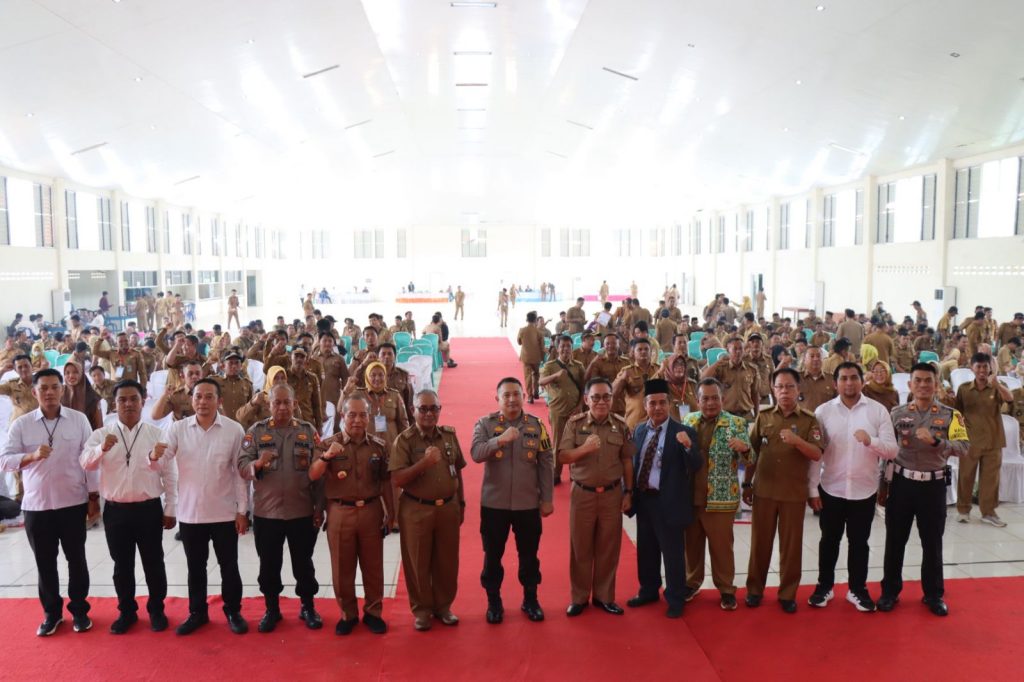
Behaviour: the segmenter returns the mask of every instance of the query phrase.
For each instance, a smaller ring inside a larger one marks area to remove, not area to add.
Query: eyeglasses
[[[613,395],[610,393],[601,393],[597,394],[593,394],[588,397],[591,402],[611,402]]]
[[[438,413],[442,407],[438,405],[423,405],[415,407],[420,414]]]

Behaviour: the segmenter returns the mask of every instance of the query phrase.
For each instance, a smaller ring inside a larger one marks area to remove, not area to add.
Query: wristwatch
[[[741,483],[741,487],[744,489],[749,489],[753,487],[751,482],[745,481]]]
[[[633,490],[629,488],[623,488],[623,494],[632,494]]]

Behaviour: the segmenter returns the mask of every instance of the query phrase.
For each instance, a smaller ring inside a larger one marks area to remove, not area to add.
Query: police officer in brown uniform
[[[474,461],[485,465],[481,494],[481,531],[484,553],[484,565],[481,575],[481,583],[488,596],[487,623],[502,623],[504,612],[500,591],[504,575],[502,560],[510,528],[514,534],[519,561],[519,580],[525,592],[521,608],[531,621],[543,621],[544,614],[537,599],[537,585],[541,582],[540,564],[537,554],[542,527],[541,518],[553,514],[553,457],[550,440],[542,422],[536,417],[523,412],[523,389],[518,379],[507,377],[498,382],[496,399],[500,409],[479,419],[475,425],[471,454]]]
[[[211,377],[220,385],[222,401],[222,413],[229,418],[238,421],[237,412],[253,398],[253,383],[242,371],[242,355],[234,350],[226,354],[222,360],[223,374]]]
[[[837,393],[833,378],[823,372],[823,356],[821,348],[811,346],[806,350],[804,360],[804,370],[801,374],[798,402],[802,408],[813,413],[819,406],[836,397]]]
[[[629,358],[621,355],[619,351],[620,343],[619,337],[614,333],[609,332],[603,336],[601,353],[587,366],[584,378],[588,381],[595,377],[603,377],[613,382],[621,371],[632,364]],[[621,416],[625,415],[625,398],[623,393],[614,397],[612,407],[612,412]]]
[[[341,391],[349,376],[348,368],[342,355],[338,352],[335,338],[330,332],[320,332],[317,348],[314,352],[314,356],[320,363],[323,369],[324,377],[321,387],[322,397],[326,404],[337,405],[341,395]]]
[[[154,406],[151,414],[152,420],[159,420],[172,413],[174,421],[185,419],[195,414],[192,404],[192,390],[196,383],[202,378],[202,366],[198,360],[194,360],[183,366],[184,376],[184,384],[172,390],[165,391]]]
[[[571,547],[570,561],[571,602],[567,609],[567,616],[579,616],[592,598],[595,606],[615,615],[620,615],[625,611],[615,602],[615,581],[622,540],[622,514],[630,508],[632,491],[626,488],[633,480],[633,457],[636,449],[624,418],[611,413],[612,388],[609,380],[599,377],[587,383],[584,396],[589,412],[572,416],[560,438],[557,454],[559,464],[569,464],[572,483],[569,518]]]
[[[389,466],[394,484],[403,491],[399,501],[398,515],[401,528],[401,548],[404,573],[416,630],[430,630],[432,615],[449,627],[459,622],[450,609],[456,595],[459,563],[459,536],[465,508],[465,497],[461,471],[466,465],[453,426],[438,426],[441,404],[435,391],[427,389],[418,393],[415,399],[415,424],[401,433],[395,442]]]
[[[557,351],[556,359],[548,361],[541,371],[540,385],[544,387],[547,393],[547,400],[551,430],[556,448],[555,484],[561,483],[562,462],[557,459],[557,446],[565,429],[565,425],[569,418],[578,412],[582,401],[585,371],[582,365],[572,359],[572,339],[567,336],[560,336],[555,339]]]
[[[619,371],[613,381],[613,391],[616,396],[622,396],[625,403],[625,419],[628,426],[632,429],[646,417],[646,411],[644,405],[644,385],[647,380],[661,377],[660,366],[651,362],[652,354],[650,339],[642,337],[631,340],[634,363]]]
[[[527,396],[531,405],[539,396],[539,379],[538,375],[540,366],[544,358],[544,339],[536,324],[537,320],[537,315],[535,311],[529,311],[526,317],[527,324],[519,330],[517,337],[517,343],[521,346],[519,356],[522,365]]]
[[[296,579],[296,593],[301,601],[300,617],[310,629],[322,628],[322,621],[314,606],[313,599],[319,588],[312,559],[318,531],[323,521],[321,485],[310,480],[309,472],[314,456],[314,448],[319,441],[318,432],[308,423],[293,419],[294,391],[288,384],[277,384],[270,391],[272,417],[251,426],[242,442],[242,451],[238,458],[238,467],[242,477],[253,484],[253,528],[256,548],[260,561],[258,582],[266,604],[266,611],[258,626],[259,632],[272,632],[282,618],[278,598],[283,589],[281,574],[284,544],[287,539],[293,574]]]
[[[334,591],[343,615],[334,629],[337,635],[348,635],[358,622],[358,607],[355,588],[357,562],[363,578],[364,593],[363,622],[375,634],[384,634],[388,628],[381,617],[384,585],[383,566],[383,539],[387,532],[389,518],[395,514],[388,469],[388,453],[383,440],[367,432],[370,416],[368,400],[359,393],[342,400],[343,419],[341,432],[321,442],[317,449],[323,454],[310,466],[309,476],[314,482],[325,476],[324,493],[327,500],[327,531],[331,557]]]
[[[781,368],[772,374],[772,384],[776,405],[759,412],[749,437],[755,454],[753,462],[745,468],[743,485],[743,501],[753,507],[750,556],[748,570],[746,606],[754,608],[760,606],[770,566],[774,539],[778,527],[780,584],[778,597],[781,608],[787,613],[796,613],[795,598],[801,575],[803,520],[808,497],[809,463],[820,461],[823,446],[821,432],[814,414],[800,407],[797,400],[800,376],[793,368]]]
[[[93,355],[109,361],[114,371],[114,375],[117,380],[131,380],[136,381],[145,389],[147,380],[146,364],[139,351],[130,348],[128,335],[124,332],[120,332],[116,338],[116,350],[109,350],[98,347],[93,351]]]
[[[727,340],[727,354],[722,356],[717,362],[704,368],[701,373],[701,378],[715,378],[724,386],[723,409],[730,413],[744,418],[750,421],[755,417],[760,400],[760,392],[758,378],[758,370],[746,361],[744,355],[744,345],[741,338],[734,336]]]

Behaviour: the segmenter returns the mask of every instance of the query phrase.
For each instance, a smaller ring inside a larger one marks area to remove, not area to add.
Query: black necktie
[[[661,426],[657,426],[654,430],[649,443],[644,452],[639,473],[637,486],[639,490],[647,490],[649,487],[649,478],[658,444],[660,434]]]

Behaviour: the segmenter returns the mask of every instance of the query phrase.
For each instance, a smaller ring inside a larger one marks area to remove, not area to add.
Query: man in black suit
[[[661,564],[664,559],[666,580],[665,598],[669,605],[666,615],[671,619],[682,616],[686,593],[684,549],[684,528],[692,522],[692,476],[703,464],[696,431],[669,418],[669,386],[663,378],[645,381],[645,407],[648,419],[637,425],[634,431],[634,441],[637,447],[634,462],[633,507],[628,513],[637,517],[637,556],[640,587],[637,595],[626,602],[629,607],[637,607],[658,601],[661,584]]]

